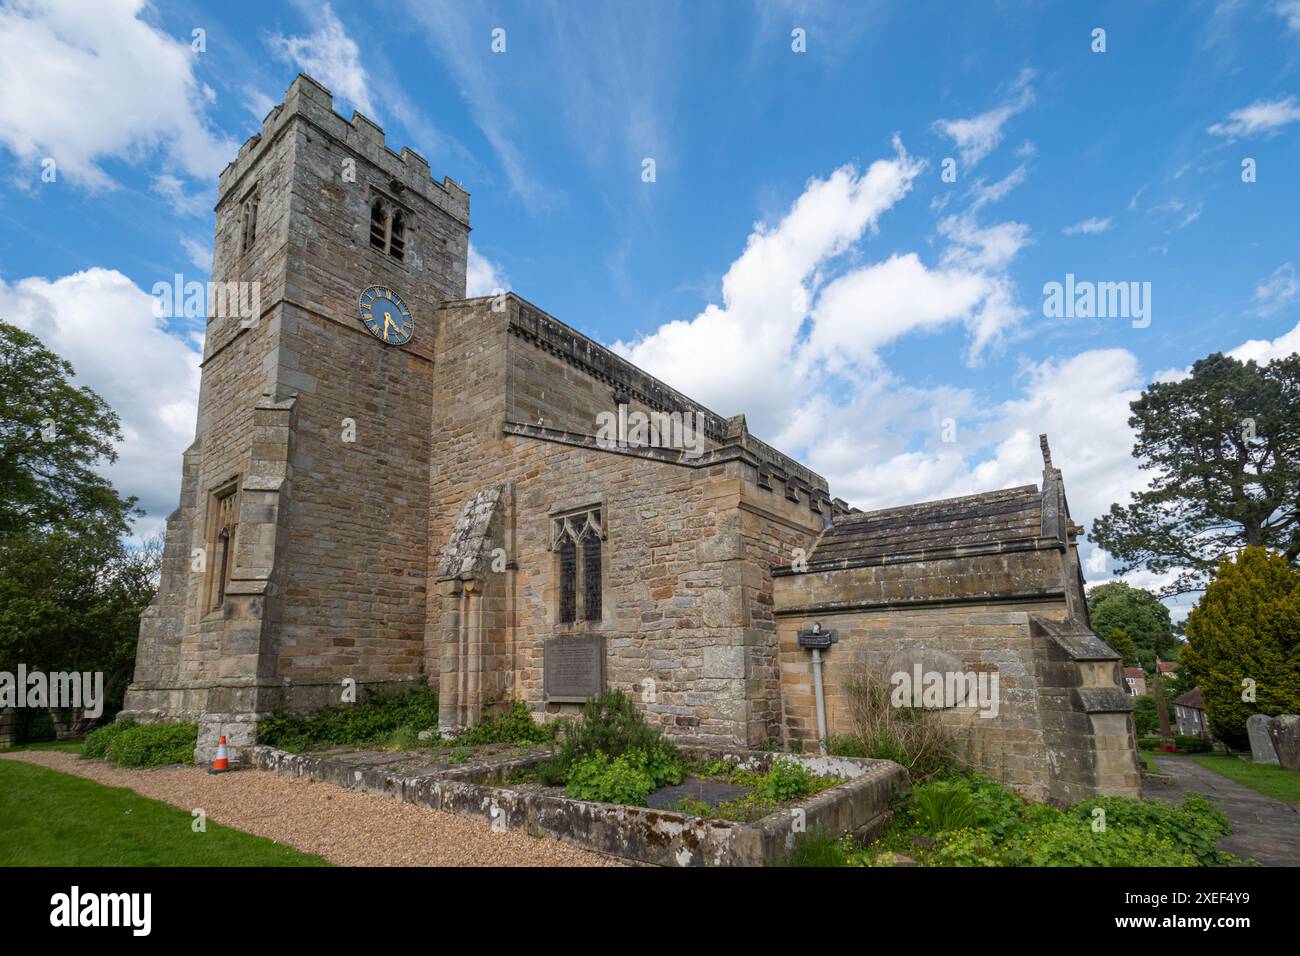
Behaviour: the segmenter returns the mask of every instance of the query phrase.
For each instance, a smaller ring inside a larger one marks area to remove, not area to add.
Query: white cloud
[[[1297,277],[1293,263],[1288,261],[1277,268],[1269,277],[1258,285],[1252,299],[1257,303],[1256,310],[1258,314],[1265,315],[1273,314],[1300,298],[1300,281]]]
[[[195,56],[188,43],[166,35],[139,18],[146,0],[100,0],[94,4],[69,0],[45,0],[41,3],[17,2],[0,7],[0,144],[26,166],[53,157],[60,175],[81,186],[100,190],[115,185],[100,163],[108,158],[132,161],[160,154],[165,168],[206,181],[214,180],[238,145],[210,129],[203,112],[214,96],[194,75]]]
[[[1224,137],[1230,141],[1262,134],[1272,135],[1289,123],[1300,121],[1300,104],[1293,95],[1272,100],[1260,99],[1248,106],[1231,112],[1227,121],[1211,125],[1206,131],[1214,135]]]
[[[1275,359],[1284,357],[1300,352],[1300,323],[1288,332],[1272,340],[1250,340],[1231,350],[1227,354],[1241,361],[1253,360],[1260,364],[1265,364]]]
[[[466,297],[471,298],[492,295],[511,289],[509,281],[500,265],[483,256],[471,242],[468,247]]]
[[[180,242],[190,262],[205,273],[210,273],[213,259],[213,248],[208,242],[196,240],[190,237],[182,236]]]
[[[373,121],[380,122],[370,97],[367,73],[361,63],[357,44],[347,33],[327,2],[321,7],[303,8],[304,13],[320,21],[320,28],[306,36],[274,35],[267,40],[275,54],[323,84],[338,98],[349,104]]]
[[[1009,221],[986,227],[980,227],[969,213],[947,217],[938,224],[938,231],[953,244],[944,253],[944,265],[954,265],[977,270],[1000,271],[1006,268],[1022,248],[1030,242],[1028,225]]]
[[[200,186],[193,192],[187,192],[184,182],[178,178],[169,174],[162,174],[155,177],[150,185],[153,191],[163,197],[177,214],[187,216],[199,216],[211,210],[215,204],[215,186]]]
[[[94,268],[52,280],[38,277],[24,278],[10,285],[0,280],[0,314],[13,324],[38,336],[46,347],[73,363],[77,384],[91,387],[119,414],[124,441],[118,446],[119,460],[103,470],[121,494],[137,496],[149,517],[138,524],[136,533],[144,538],[157,529],[178,503],[181,454],[194,438],[201,350],[165,330],[152,311],[154,299],[118,271]]]
[[[936,130],[953,141],[961,153],[962,161],[967,170],[973,168],[1001,142],[1004,135],[1003,128],[1009,120],[1029,107],[1035,101],[1031,84],[1035,72],[1024,68],[1013,83],[1008,96],[1004,102],[996,108],[972,117],[952,120],[938,120],[933,124]]]
[[[1062,230],[1063,235],[1068,236],[1078,234],[1098,234],[1106,231],[1112,226],[1112,221],[1109,217],[1102,219],[1095,217],[1090,217]]]
[[[795,355],[799,332],[824,269],[874,227],[880,216],[907,194],[924,164],[908,156],[897,142],[895,158],[875,162],[861,175],[851,166],[840,167],[825,179],[812,179],[783,219],[775,226],[756,224],[743,252],[722,279],[722,305],[710,304],[693,319],[670,322],[632,344],[616,343],[615,348],[640,366],[667,379],[706,404],[723,403],[731,413],[742,409],[762,417],[765,410],[782,416],[789,412],[788,398],[802,375]]]

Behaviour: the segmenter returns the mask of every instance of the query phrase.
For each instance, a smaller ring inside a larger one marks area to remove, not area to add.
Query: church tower
[[[437,306],[465,295],[470,197],[455,181],[434,182],[428,163],[411,149],[390,150],[380,127],[357,112],[349,122],[334,112],[331,93],[301,74],[221,176],[196,437],[185,453],[180,507],[168,518],[162,584],[142,621],[135,680],[126,697],[126,714],[141,720],[184,719],[200,722],[199,759],[225,734],[236,749],[252,742],[257,720],[277,707],[299,710],[339,703],[351,684],[396,689],[420,681],[425,621],[432,404]]]

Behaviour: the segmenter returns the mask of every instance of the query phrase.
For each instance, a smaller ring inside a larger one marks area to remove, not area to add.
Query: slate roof
[[[1196,687],[1191,690],[1181,695],[1175,699],[1174,704],[1197,710],[1205,710],[1203,699],[1199,687]]]
[[[946,551],[961,547],[1004,546],[1013,542],[1024,542],[1040,537],[1042,525],[1042,495],[1034,484],[1004,490],[909,505],[842,517],[824,532],[809,559],[810,563],[843,562],[850,564],[897,556]]]

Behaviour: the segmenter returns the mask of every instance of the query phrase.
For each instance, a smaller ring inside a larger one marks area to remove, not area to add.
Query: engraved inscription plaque
[[[543,671],[545,699],[549,702],[566,703],[584,703],[590,696],[600,693],[604,688],[604,638],[600,635],[554,638],[544,642]]]

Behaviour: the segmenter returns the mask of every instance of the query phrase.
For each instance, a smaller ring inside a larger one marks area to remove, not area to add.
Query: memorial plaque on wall
[[[546,701],[561,703],[584,703],[590,696],[600,693],[604,688],[604,638],[600,635],[551,638],[544,642],[543,671],[544,691]]]

